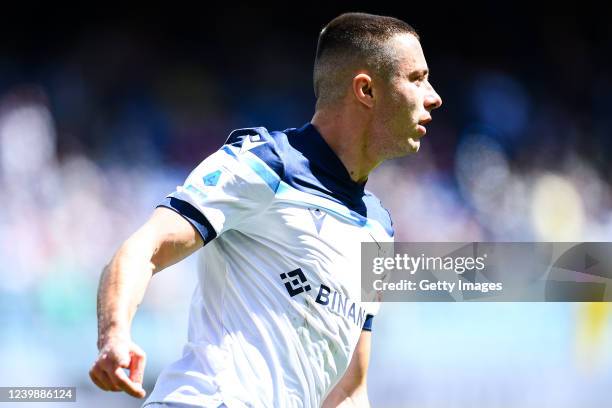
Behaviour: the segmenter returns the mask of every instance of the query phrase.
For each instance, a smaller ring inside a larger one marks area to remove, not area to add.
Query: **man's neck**
[[[329,146],[339,158],[348,172],[352,180],[359,183],[364,183],[367,179],[370,172],[379,165],[382,161],[374,158],[375,154],[371,151],[372,147],[366,125],[363,121],[353,119],[354,115],[349,115],[340,111],[318,110],[312,118],[311,123],[318,131]]]

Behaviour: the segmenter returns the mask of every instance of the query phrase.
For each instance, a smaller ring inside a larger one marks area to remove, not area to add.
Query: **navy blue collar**
[[[308,186],[333,197],[339,201],[348,204],[349,208],[354,208],[360,213],[364,206],[363,200],[365,183],[359,183],[352,180],[345,166],[312,123],[308,123],[298,129],[293,129],[286,131],[289,143],[295,149],[300,152],[305,159],[304,165],[308,167],[312,175],[319,182],[311,183],[307,182]],[[293,174],[305,176],[303,172],[298,171]],[[293,180],[300,184],[307,180]],[[319,184],[316,188],[313,184]]]
[[[310,123],[307,123],[290,135],[291,144],[300,151],[308,159],[312,166],[324,171],[325,175],[334,179],[345,186],[349,190],[360,196],[364,194],[365,183],[359,183],[351,179],[348,171],[340,159],[328,144],[314,125]]]

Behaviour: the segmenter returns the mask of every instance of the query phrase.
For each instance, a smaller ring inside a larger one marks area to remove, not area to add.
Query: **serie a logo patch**
[[[218,182],[221,175],[221,172],[222,171],[218,170],[211,173],[210,173],[203,177],[203,181],[205,186],[216,186]]]
[[[301,293],[306,292],[311,290],[311,286],[309,285],[305,276],[302,270],[299,268],[289,272],[280,274],[280,278],[284,281],[284,285],[286,288],[290,296],[292,297]]]

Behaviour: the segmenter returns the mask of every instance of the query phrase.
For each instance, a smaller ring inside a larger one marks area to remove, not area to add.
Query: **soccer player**
[[[181,359],[163,369],[145,407],[369,407],[366,379],[370,350],[372,320],[377,311],[377,302],[360,302],[360,242],[392,241],[393,233],[390,217],[377,198],[363,188],[370,172],[384,160],[417,152],[432,110],[441,106],[441,99],[428,81],[428,68],[417,34],[411,26],[396,18],[349,12],[334,19],[320,33],[314,67],[314,86],[317,100],[314,118],[302,127],[273,132],[261,127],[234,130],[218,151],[204,160],[154,212],[150,219],[123,244],[102,274],[98,295],[99,355],[90,372],[91,380],[103,390],[124,391],[133,396],[144,397],[142,379],[146,355],[130,338],[131,321],[152,275],[198,251],[198,283],[191,304],[188,340]]]

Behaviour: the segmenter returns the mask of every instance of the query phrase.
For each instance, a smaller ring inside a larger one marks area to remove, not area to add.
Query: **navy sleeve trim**
[[[218,235],[206,217],[202,213],[189,203],[185,201],[172,197],[166,197],[164,201],[156,207],[163,207],[168,208],[176,212],[192,224],[192,225],[198,232],[201,236],[205,244],[213,240]]]
[[[367,315],[366,316],[365,321],[362,328],[363,331],[372,331],[372,327],[374,315],[369,314]]]

